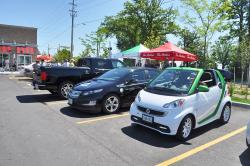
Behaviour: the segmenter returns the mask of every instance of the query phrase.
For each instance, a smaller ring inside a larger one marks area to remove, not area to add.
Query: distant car
[[[36,63],[30,63],[32,64],[22,66],[21,68],[21,72],[26,76],[28,77],[32,77],[33,75],[33,65]]]
[[[246,141],[248,147],[250,148],[250,120],[247,127]]]
[[[221,73],[217,70],[206,70],[193,68],[177,67],[173,67],[165,70],[144,89],[139,92],[134,102],[131,106],[130,111],[132,123],[140,125],[157,131],[163,134],[172,135],[176,135],[181,140],[187,140],[189,137],[193,129],[200,127],[219,119],[222,123],[226,123],[229,121],[231,113],[231,99],[228,93],[227,85]]]
[[[105,113],[110,114],[119,111],[119,108],[123,106],[130,106],[139,91],[145,87],[147,83],[158,75],[159,71],[155,69],[149,68],[118,68],[109,71],[105,73],[97,78],[77,84],[69,93],[68,98],[68,104],[73,107],[82,110],[93,112],[99,112],[103,111]]]
[[[224,78],[226,80],[224,81],[230,82],[233,78],[233,73],[227,70],[219,69],[217,70],[220,71],[220,72]]]

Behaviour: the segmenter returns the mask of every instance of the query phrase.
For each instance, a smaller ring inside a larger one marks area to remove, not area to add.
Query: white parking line
[[[43,102],[47,105],[54,105],[63,104],[67,104],[67,101],[52,101],[50,102]]]

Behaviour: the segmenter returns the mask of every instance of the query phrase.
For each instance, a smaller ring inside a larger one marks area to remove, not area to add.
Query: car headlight
[[[163,107],[167,109],[174,109],[179,108],[183,106],[185,100],[184,99],[180,99],[175,101],[174,101],[170,103],[164,104]]]
[[[87,95],[89,95],[102,92],[104,90],[102,89],[96,89],[98,90],[87,91],[82,94],[86,96]]]
[[[139,102],[141,102],[141,99],[140,92],[139,92],[136,97],[136,101]]]
[[[72,97],[75,98],[79,97],[82,92],[81,91],[77,91],[73,90],[68,94]]]

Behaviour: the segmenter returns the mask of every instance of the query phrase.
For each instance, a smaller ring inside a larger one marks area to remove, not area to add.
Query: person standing
[[[70,67],[70,62],[69,64],[68,60],[65,60],[62,66],[65,67]]]
[[[5,71],[9,71],[10,67],[9,66],[9,60],[8,57],[5,61]]]
[[[39,62],[40,61],[36,60],[35,64],[32,65],[33,69],[33,79],[32,84],[33,82],[34,89],[38,89],[37,85],[36,84],[38,77],[37,76],[37,72],[39,68],[40,67]]]

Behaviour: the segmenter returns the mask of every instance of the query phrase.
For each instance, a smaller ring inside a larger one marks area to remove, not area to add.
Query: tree
[[[188,13],[186,10],[184,17],[183,17],[187,25],[189,25],[192,30],[198,33],[198,34],[202,39],[202,45],[203,51],[202,55],[204,59],[205,61],[208,55],[209,42],[212,38],[215,32],[222,30],[223,26],[223,22],[226,18],[227,17],[223,14],[228,10],[229,10],[229,2],[226,0],[209,0],[211,1],[205,0],[180,0],[190,9]],[[206,64],[205,62],[204,65]]]
[[[247,12],[248,14],[249,12],[249,8],[250,4],[248,4],[248,8],[246,3],[250,3],[250,0],[232,0],[229,10],[227,11],[230,28],[230,33],[232,37],[237,37],[239,44],[243,39],[244,37],[247,32],[247,28],[246,24],[247,22],[247,18],[249,22],[249,17],[249,16],[247,17]]]
[[[242,72],[241,79],[241,86],[242,86],[244,78],[244,71],[246,70],[250,63],[250,39],[246,37],[245,39],[244,37],[239,46],[240,52],[239,56],[240,55],[241,71]]]
[[[56,54],[54,56],[54,60],[57,62],[65,62],[63,61],[68,60],[69,62],[70,58],[70,51],[66,49],[61,49],[63,50],[58,50]]]
[[[223,69],[230,64],[231,59],[232,61],[233,53],[233,45],[231,41],[229,40],[227,36],[223,36],[225,37],[220,37],[218,41],[216,41],[212,48],[212,55],[216,62],[222,64],[222,69]]]
[[[97,33],[92,33],[88,35],[87,34],[85,39],[83,39],[81,38],[82,45],[84,46],[84,49],[80,55],[82,57],[94,56],[101,57],[108,57],[109,53],[109,50],[107,46],[106,45],[107,40],[106,40],[105,36],[101,33],[99,32],[95,32]]]
[[[203,63],[202,56],[202,49],[201,44],[202,46],[199,35],[195,32],[192,32],[190,31],[186,28],[183,29],[180,29],[177,34],[177,35],[180,39],[180,41],[178,43],[179,46],[185,50],[198,56],[199,57],[199,61],[198,62],[200,66],[204,66],[200,63]]]
[[[166,40],[166,34],[174,33],[178,26],[175,24],[175,20],[177,13],[177,11],[171,7],[164,10],[162,6],[165,0],[133,0],[131,1],[127,1],[124,5],[124,9],[116,15],[112,16],[106,17],[104,21],[99,28],[99,31],[108,36],[114,36],[117,40],[117,46],[121,51],[126,50],[139,44],[143,44],[150,48],[156,47],[165,42]]]

